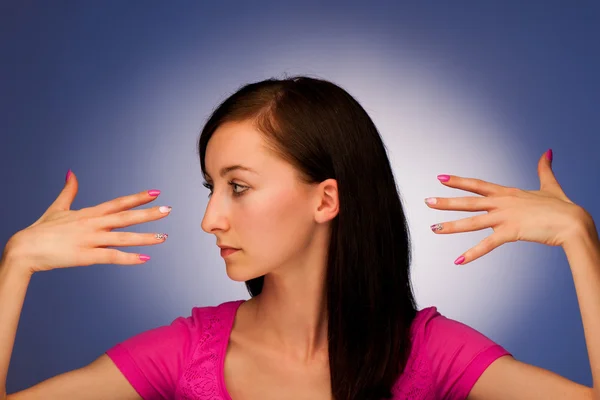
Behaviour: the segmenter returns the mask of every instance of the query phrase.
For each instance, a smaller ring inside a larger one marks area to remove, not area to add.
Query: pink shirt
[[[141,333],[114,346],[106,352],[126,378],[144,400],[155,399],[231,400],[224,383],[223,373],[224,357],[237,308],[246,300],[238,300],[207,307],[194,307],[189,318],[179,317],[170,324]],[[476,381],[483,372],[494,360],[510,353],[479,332],[459,322],[442,316],[434,306],[419,311],[411,327],[414,344],[404,373],[397,380],[392,390],[395,400],[465,399]]]

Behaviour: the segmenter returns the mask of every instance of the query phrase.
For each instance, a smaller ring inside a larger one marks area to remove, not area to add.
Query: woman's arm
[[[85,367],[56,376],[27,389],[10,395],[6,395],[6,379],[17,328],[31,274],[23,271],[28,270],[18,265],[18,261],[12,258],[6,248],[0,261],[0,400],[62,399],[87,400],[115,399],[136,400],[141,398],[110,359],[105,354]]]
[[[470,400],[533,399],[546,400],[563,399],[568,400],[587,399],[600,400],[600,241],[593,221],[591,217],[563,246],[572,272],[580,309],[593,380],[593,388],[581,385],[549,371],[517,361],[511,357],[502,357],[490,365],[475,384],[468,398]]]
[[[9,364],[13,348],[19,319],[31,275],[15,273],[18,269],[14,268],[15,262],[7,257],[10,257],[5,249],[0,260],[0,368],[0,398],[4,400],[6,397],[6,382]]]
[[[114,229],[126,227],[164,218],[169,215],[170,207],[156,207],[140,210],[131,209],[154,201],[161,192],[155,189],[113,199],[94,206],[72,211],[71,207],[78,190],[77,176],[69,170],[63,190],[39,219],[29,226],[13,235],[6,245],[0,259],[0,400],[13,399],[140,399],[136,391],[128,382],[108,356],[103,355],[86,367],[51,378],[27,390],[8,396],[6,392],[6,379],[17,328],[27,289],[32,275],[36,272],[62,268],[103,264],[137,265],[145,263],[147,259],[139,254],[120,251],[110,247],[156,245],[164,242],[164,237],[159,239],[152,233],[110,232]]]

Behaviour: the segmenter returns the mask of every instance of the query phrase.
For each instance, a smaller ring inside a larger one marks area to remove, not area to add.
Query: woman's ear
[[[339,201],[337,181],[334,179],[327,179],[319,184],[316,195],[318,196],[318,203],[319,205],[316,212],[315,219],[318,223],[323,223],[333,219],[339,214]]]

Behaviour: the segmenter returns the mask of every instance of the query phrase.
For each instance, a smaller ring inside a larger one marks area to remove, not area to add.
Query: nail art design
[[[440,231],[442,228],[442,224],[438,223],[438,224],[431,225],[431,227],[430,227],[434,232],[436,231]]]
[[[158,233],[154,235],[157,240],[167,239],[168,238],[168,234],[164,233]]]

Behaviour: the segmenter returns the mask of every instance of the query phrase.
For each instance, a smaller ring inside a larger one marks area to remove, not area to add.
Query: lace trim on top
[[[176,392],[175,400],[232,400],[226,390],[223,376],[224,362],[224,354],[233,325],[235,313],[244,300],[223,303],[219,306],[207,307],[203,313],[200,326],[202,333],[189,362],[185,367]]]
[[[236,311],[245,300],[238,300],[207,308],[203,312],[200,328],[202,333],[189,362],[185,367],[175,395],[175,400],[232,400],[226,388],[224,380],[224,367],[225,353],[232,328]],[[405,370],[392,387],[393,400],[436,400],[435,387],[432,381],[430,366],[422,348],[423,344],[416,340],[413,345]],[[431,311],[426,309],[419,311],[413,323],[413,336],[420,326],[420,321]]]

